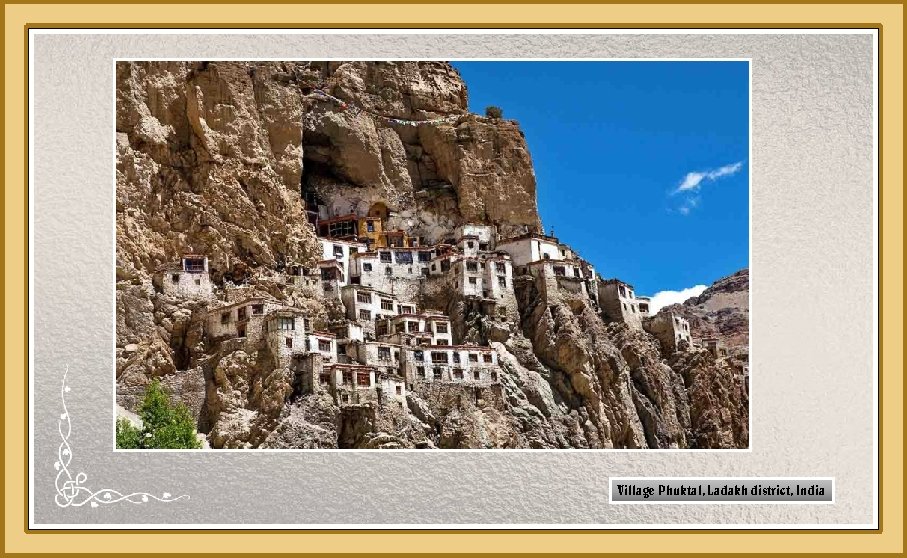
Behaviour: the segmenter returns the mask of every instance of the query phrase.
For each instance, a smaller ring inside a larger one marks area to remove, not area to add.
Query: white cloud
[[[700,171],[688,172],[676,188],[670,192],[670,196],[681,194],[682,201],[676,207],[676,211],[684,216],[689,215],[699,204],[701,200],[700,192],[703,184],[717,180],[723,177],[735,174],[741,170],[743,165],[743,160],[716,168]]]
[[[662,308],[669,305],[677,303],[681,303],[692,297],[698,296],[708,287],[705,285],[698,285],[678,291],[661,291],[652,296],[649,307],[649,312],[654,315]]]
[[[691,172],[687,174],[673,193],[677,193],[689,191],[698,191],[701,187],[703,181],[713,181],[725,176],[733,175],[741,170],[743,164],[742,160],[738,162],[722,166],[716,169],[712,169],[701,171]]]

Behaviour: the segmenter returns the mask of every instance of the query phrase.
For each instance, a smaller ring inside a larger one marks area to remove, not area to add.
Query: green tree
[[[120,449],[140,449],[142,432],[127,419],[123,418],[118,418],[116,425],[116,447]]]
[[[501,119],[503,116],[503,111],[500,107],[494,106],[488,106],[485,110],[486,117],[496,119]]]
[[[143,427],[140,430],[124,419],[117,420],[117,447],[123,449],[199,449],[202,445],[197,438],[193,419],[187,407],[181,403],[173,405],[157,378],[147,387],[139,412]]]

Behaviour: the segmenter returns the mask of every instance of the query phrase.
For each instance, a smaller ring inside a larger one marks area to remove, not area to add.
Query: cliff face
[[[749,340],[749,276],[748,269],[744,269],[718,280],[697,297],[690,298],[682,304],[677,304],[666,307],[664,311],[672,311],[688,320],[693,338],[719,338],[733,354],[748,354]]]
[[[533,166],[523,135],[515,122],[468,114],[466,85],[452,66],[441,62],[133,63],[117,65],[117,362],[118,402],[133,409],[145,385],[156,376],[199,416],[199,427],[213,447],[482,448],[588,448],[747,447],[748,397],[734,362],[700,351],[668,355],[651,335],[619,323],[605,324],[591,300],[568,292],[549,292],[529,275],[514,278],[515,307],[507,317],[494,316],[444,290],[423,293],[424,300],[450,314],[455,337],[495,348],[502,373],[500,381],[489,386],[442,384],[412,388],[402,408],[371,404],[338,406],[330,396],[299,393],[291,371],[276,364],[268,348],[212,343],[205,331],[206,316],[215,301],[191,301],[165,295],[153,278],[157,269],[188,252],[208,255],[211,277],[221,298],[262,295],[303,310],[319,330],[344,322],[343,305],[307,288],[291,288],[266,276],[292,263],[311,268],[322,257],[318,239],[306,220],[306,203],[322,205],[329,214],[365,213],[380,203],[391,210],[385,228],[402,229],[431,243],[451,237],[455,226],[467,223],[494,224],[503,238],[540,230]],[[745,277],[714,285],[695,305],[682,305],[695,332],[714,332],[731,345],[746,346],[739,321],[749,318],[738,300],[747,287]],[[433,121],[416,127],[404,122]]]

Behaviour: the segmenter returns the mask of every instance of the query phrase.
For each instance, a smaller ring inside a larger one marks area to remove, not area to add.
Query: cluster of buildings
[[[205,255],[185,255],[177,266],[161,269],[156,279],[162,292],[171,296],[209,300],[206,328],[208,342],[229,350],[268,348],[277,366],[293,370],[298,394],[328,392],[340,406],[371,401],[405,403],[406,391],[439,381],[484,386],[500,382],[501,370],[496,351],[486,346],[464,344],[455,334],[450,318],[437,310],[418,307],[427,289],[474,303],[492,320],[510,321],[519,319],[514,282],[534,282],[538,296],[546,298],[556,291],[586,298],[606,321],[621,322],[656,336],[665,351],[682,351],[692,346],[688,322],[670,312],[650,317],[648,298],[635,296],[632,285],[616,279],[602,280],[591,265],[553,235],[530,233],[502,240],[493,225],[466,224],[457,228],[451,238],[429,245],[401,230],[384,230],[390,212],[379,202],[362,217],[355,214],[328,217],[311,210],[308,218],[320,239],[322,254],[314,268],[290,262],[271,274],[285,285],[312,289],[317,296],[340,300],[345,310],[345,322],[329,331],[316,331],[303,311],[260,296],[216,302]]]

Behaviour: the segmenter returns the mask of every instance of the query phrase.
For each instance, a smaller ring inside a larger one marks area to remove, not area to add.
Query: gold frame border
[[[416,552],[440,548],[462,551],[557,552],[596,552],[607,551],[669,553],[707,548],[709,552],[760,551],[764,552],[793,551],[860,553],[903,553],[903,375],[903,252],[903,173],[903,1],[882,0],[873,5],[859,5],[840,0],[821,2],[806,0],[799,6],[783,6],[783,0],[728,2],[701,0],[696,7],[672,0],[659,1],[659,23],[639,23],[652,15],[651,7],[578,1],[569,6],[505,0],[493,6],[480,6],[476,0],[424,4],[411,0],[398,0],[397,6],[360,1],[355,11],[359,22],[338,22],[335,8],[321,4],[298,5],[277,0],[270,6],[242,5],[229,1],[214,12],[208,2],[182,7],[162,17],[155,4],[133,6],[99,1],[95,7],[72,3],[4,4],[4,175],[8,184],[25,186],[7,188],[4,196],[3,265],[3,348],[5,371],[26,371],[27,361],[27,243],[27,38],[29,28],[140,28],[521,28],[879,28],[879,248],[880,252],[879,505],[879,530],[519,530],[465,531],[453,530],[371,531],[349,530],[288,531],[260,530],[127,531],[27,530],[27,453],[19,463],[12,457],[27,444],[27,398],[23,410],[16,395],[25,393],[25,374],[6,374],[2,388],[5,419],[2,435],[4,488],[4,553],[117,551],[110,537],[122,538],[125,546],[161,552],[262,552],[262,543],[271,542],[267,551],[333,551],[339,549],[363,552]],[[24,274],[7,274],[25,261]],[[269,22],[295,20],[308,25]],[[162,0],[164,8],[177,0]],[[510,4],[522,4],[518,14]],[[146,15],[159,20],[148,24]]]

